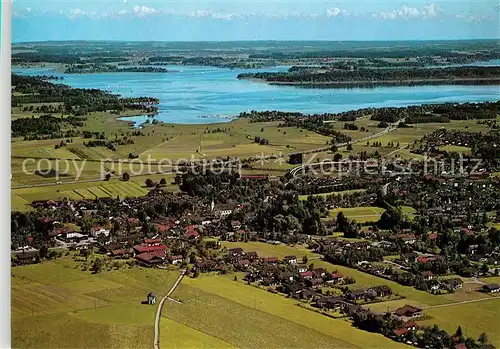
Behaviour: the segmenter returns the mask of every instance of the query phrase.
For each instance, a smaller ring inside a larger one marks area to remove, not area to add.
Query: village
[[[296,189],[290,190],[280,181],[264,176],[242,176],[231,174],[191,174],[187,171],[178,181],[182,192],[174,195],[156,187],[145,197],[70,201],[72,200],[34,202],[35,211],[13,217],[17,228],[12,241],[12,265],[24,265],[61,257],[65,250],[79,256],[82,270],[98,274],[112,266],[119,267],[121,262],[145,268],[184,269],[187,277],[196,278],[201,274],[233,274],[249,285],[296,300],[305,308],[333,318],[348,318],[358,328],[381,333],[394,340],[417,346],[425,346],[436,337],[420,335],[429,328],[414,323],[425,316],[418,307],[406,303],[390,312],[370,310],[373,304],[405,300],[405,296],[387,286],[385,280],[426,292],[432,296],[461,292],[465,280],[499,276],[500,232],[489,224],[500,217],[491,217],[486,213],[494,210],[499,199],[496,180],[486,177],[457,181],[452,178],[441,179],[431,176],[398,177],[390,182],[366,178],[363,185],[364,191],[346,195],[310,196],[299,201]],[[244,247],[246,242],[273,246],[288,245],[303,246],[304,255],[261,255]],[[356,277],[347,273],[314,266],[317,261],[327,262],[378,277],[381,283],[358,288]],[[341,209],[348,202],[349,207],[383,206],[383,212],[374,220],[357,221],[346,217]],[[433,328],[436,336],[460,349],[477,347],[477,343],[460,335],[444,335]],[[476,292],[493,298],[500,290],[500,284],[477,281],[473,284]],[[308,182],[307,175],[299,180],[303,188],[318,186],[316,181]],[[475,201],[462,194],[464,187],[475,190]],[[415,207],[411,218],[400,210],[401,205]],[[212,194],[206,193],[206,181],[215,183]],[[425,195],[432,195],[435,199],[426,198],[426,208],[419,203]],[[417,186],[419,198],[407,194]],[[308,261],[308,252],[319,256]],[[226,247],[227,243],[238,244],[243,247]],[[383,185],[387,191],[382,195],[378,189]],[[148,294],[149,303],[156,301]],[[338,213],[332,216],[330,210]]]

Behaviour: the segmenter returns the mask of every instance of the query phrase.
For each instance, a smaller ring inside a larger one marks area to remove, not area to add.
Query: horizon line
[[[16,42],[11,40],[11,45],[16,44],[45,43],[72,42],[113,42],[120,43],[118,42],[139,43],[173,43],[196,42],[202,43],[239,42],[334,42],[338,43],[353,42],[362,42],[366,43],[373,42],[434,42],[479,41],[500,41],[500,37],[496,38],[481,38],[473,39],[469,38],[453,39],[391,39],[369,40],[333,40],[317,39],[297,40],[267,39],[253,39],[231,40],[124,40],[104,39],[100,40],[92,39],[45,40],[23,41]]]

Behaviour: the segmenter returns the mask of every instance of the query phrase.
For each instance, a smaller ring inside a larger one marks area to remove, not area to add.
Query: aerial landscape
[[[11,344],[13,348],[387,348],[489,349],[500,347],[500,27],[498,2],[290,2],[283,0],[269,3],[155,2],[76,3],[17,1],[12,5],[10,152]]]

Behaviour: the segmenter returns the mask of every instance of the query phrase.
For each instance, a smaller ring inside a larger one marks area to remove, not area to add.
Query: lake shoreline
[[[333,89],[338,88],[364,88],[387,87],[423,86],[456,85],[471,86],[496,85],[500,85],[500,77],[495,79],[487,78],[453,79],[429,79],[407,80],[377,81],[366,81],[334,82],[298,82],[274,81],[257,78],[237,78],[240,80],[245,80],[253,82],[264,83],[275,86],[290,86],[306,88],[329,88]]]

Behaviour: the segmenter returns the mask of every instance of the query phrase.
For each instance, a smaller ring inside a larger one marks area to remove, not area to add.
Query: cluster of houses
[[[349,289],[346,285],[355,283],[353,279],[336,272],[332,273],[323,268],[316,268],[299,263],[297,256],[291,255],[280,259],[276,257],[268,257],[260,258],[256,252],[246,252],[241,248],[233,248],[228,250],[227,260],[235,269],[246,272],[245,279],[248,283],[254,283],[266,287],[273,292],[280,292],[290,297],[303,300],[311,301],[314,307],[341,310],[351,305],[376,301],[392,296],[392,291],[389,286],[383,285],[360,289]]]

